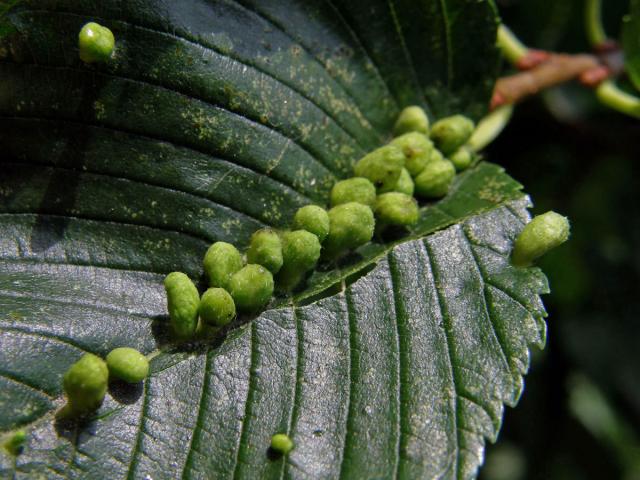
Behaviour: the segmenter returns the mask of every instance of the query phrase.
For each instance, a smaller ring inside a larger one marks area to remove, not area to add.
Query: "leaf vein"
[[[354,315],[354,307],[351,295],[351,288],[346,288],[342,299],[345,303],[348,323],[349,327],[349,350],[348,354],[349,360],[348,380],[345,382],[348,387],[346,404],[347,410],[347,417],[345,423],[345,428],[340,471],[338,478],[347,478],[345,470],[347,463],[347,455],[350,445],[353,440],[353,435],[354,407],[352,399],[355,375],[355,371],[356,361],[355,356],[357,352],[356,339],[356,323]]]
[[[48,400],[53,401],[55,400],[55,396],[38,387],[34,385],[22,378],[10,372],[4,370],[0,370],[0,377],[4,378],[9,381],[16,384],[26,387],[40,394],[48,399]]]
[[[328,164],[310,151],[308,147],[299,142],[297,138],[287,135],[284,131],[279,129],[274,126],[267,126],[243,114],[228,109],[220,105],[199,97],[192,96],[174,88],[145,80],[102,72],[97,72],[93,71],[91,77],[103,77],[124,82],[157,88],[161,89],[181,97],[203,103],[223,113],[232,117],[237,117],[257,129],[266,129],[277,137],[281,137],[287,142],[293,143],[297,146],[312,160],[328,172],[334,174]],[[89,72],[81,68],[62,65],[48,65],[35,63],[19,62],[21,63],[3,60],[1,63],[6,65],[25,66],[49,70],[70,71],[81,75],[85,75]]]
[[[13,325],[0,324],[0,329],[4,331],[11,331],[27,335],[36,336],[47,338],[69,346],[77,349],[88,354],[89,350],[81,346],[76,342],[66,337],[64,337],[45,331],[39,329],[37,330],[29,330],[25,327]]]
[[[489,304],[487,297],[487,285],[485,281],[486,272],[481,264],[481,262],[472,245],[463,226],[459,231],[463,240],[465,241],[467,248],[473,259],[473,263],[477,272],[480,283],[480,287],[483,293],[483,300],[484,318],[488,319],[489,324],[494,338],[500,349],[501,357],[504,367],[510,372],[512,377],[516,376],[519,374],[513,371],[509,363],[507,354],[505,348],[504,339],[499,333],[495,324],[495,319],[488,304]]]
[[[65,118],[49,117],[41,115],[0,115],[0,119],[15,120],[15,119],[34,120],[40,120],[50,122],[63,122],[73,125],[88,126],[126,134],[140,138],[169,143],[175,146],[200,153],[212,157],[216,154],[206,150],[189,145],[185,143],[181,143],[174,141],[169,141],[160,137],[154,136],[147,133],[141,133],[134,130],[125,128],[121,126],[116,126],[103,124],[96,122],[82,122]],[[245,163],[237,164],[227,159],[218,157],[213,157],[235,165],[241,166],[259,175],[265,175],[285,188],[311,201],[309,196],[297,190],[292,184],[288,183],[281,179],[267,175],[267,171],[261,171],[249,166]]]
[[[396,108],[399,109],[399,103],[394,93],[390,88],[389,85],[383,76],[378,66],[370,53],[367,49],[364,43],[360,38],[353,27],[349,23],[338,7],[334,4],[332,0],[325,0],[328,5],[335,11],[340,20],[350,33],[352,37],[363,53],[373,68],[373,70],[388,93]]]
[[[449,317],[445,309],[442,295],[437,286],[439,276],[436,267],[431,248],[426,240],[421,241],[425,256],[432,274],[433,280],[432,290],[436,292],[437,306],[441,314],[443,322],[442,328],[444,335],[450,374],[450,382],[453,388],[454,396],[450,399],[453,403],[452,414],[453,425],[455,432],[455,453],[453,456],[453,467],[456,477],[460,474],[459,466],[460,458],[460,444],[461,446],[459,423],[459,407],[457,399],[458,395],[458,387],[456,379],[456,368],[452,353],[452,341],[450,337],[451,326]]]
[[[193,463],[193,455],[195,451],[197,451],[200,441],[200,435],[204,422],[204,417],[206,408],[207,396],[209,392],[210,376],[211,364],[212,360],[211,355],[211,350],[208,350],[205,355],[205,360],[201,393],[198,404],[198,411],[195,426],[192,433],[187,450],[187,456],[182,471],[181,478],[191,478],[190,470]]]
[[[142,447],[142,440],[145,421],[147,414],[150,386],[149,386],[151,379],[144,380],[140,421],[137,430],[135,441],[126,475],[127,480],[135,480],[135,473],[138,463],[138,457]]]
[[[273,26],[291,40],[299,44],[304,51],[312,58],[314,62],[321,66],[331,80],[346,96],[353,104],[359,113],[358,117],[365,120],[367,128],[375,132],[380,140],[381,134],[369,121],[363,113],[360,108],[357,101],[353,95],[349,93],[345,86],[334,77],[327,72],[326,68],[316,55],[312,54],[307,47],[296,39],[288,32],[284,28],[280,23],[268,17],[264,13],[257,10],[252,10],[248,8],[238,0],[230,0],[251,14],[260,18],[266,23]],[[356,139],[353,135],[349,133],[350,136],[360,143],[359,139]],[[324,112],[332,118],[328,112]]]
[[[244,407],[244,413],[241,420],[240,431],[233,469],[232,479],[240,478],[240,473],[239,469],[244,449],[247,447],[249,431],[248,424],[252,416],[252,409],[257,378],[256,370],[258,361],[258,354],[257,331],[256,322],[251,322],[250,337],[250,362],[247,394]]]
[[[70,168],[36,162],[16,162],[12,161],[6,163],[6,165],[27,166],[38,165],[50,170],[55,171],[69,172],[81,176],[85,175],[90,176],[103,177],[121,181],[130,182],[135,184],[148,186],[191,197],[203,200],[212,205],[221,207],[221,208],[244,216],[258,223],[262,229],[265,225],[264,221],[254,216],[247,212],[240,210],[236,207],[223,203],[217,200],[215,201],[203,195],[188,191],[160,184],[120,176],[104,172],[101,172],[88,169],[80,171]]]
[[[408,425],[408,419],[405,405],[403,401],[403,380],[406,376],[407,368],[405,354],[402,347],[402,339],[407,333],[402,326],[406,321],[407,314],[400,291],[401,280],[398,270],[394,252],[392,250],[388,256],[388,268],[390,273],[391,289],[394,301],[395,315],[395,324],[396,346],[398,358],[396,375],[397,393],[396,391],[397,411],[396,423],[397,423],[395,452],[394,479],[403,478],[401,467],[402,450],[405,446],[402,424]]]
[[[405,37],[395,7],[393,0],[387,0],[387,4],[393,20],[394,26],[398,35],[405,58],[409,66],[412,78],[415,84],[416,90],[420,99],[425,105],[427,103],[422,90],[420,87],[420,83],[418,77],[413,58],[407,46]]]

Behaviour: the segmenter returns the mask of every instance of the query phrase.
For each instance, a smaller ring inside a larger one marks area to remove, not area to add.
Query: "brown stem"
[[[602,63],[599,58],[593,55],[583,54],[572,55],[568,54],[551,53],[546,60],[525,71],[499,79],[496,84],[491,105],[492,109],[504,104],[512,104],[520,101],[543,90],[569,81],[581,77],[589,77],[588,72],[597,70],[601,73]],[[602,74],[597,79],[602,80]]]

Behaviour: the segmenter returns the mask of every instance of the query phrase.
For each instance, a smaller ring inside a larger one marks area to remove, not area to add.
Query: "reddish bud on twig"
[[[490,110],[493,110],[492,111],[506,103],[506,98],[499,91],[495,90],[494,91],[490,105]]]
[[[588,70],[580,74],[579,81],[585,86],[590,88],[594,88],[598,86],[601,82],[607,79],[611,76],[611,71],[608,67],[604,66],[599,66]]]

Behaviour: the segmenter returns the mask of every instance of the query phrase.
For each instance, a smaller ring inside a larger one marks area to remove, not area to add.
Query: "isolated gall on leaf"
[[[418,106],[410,106],[403,109],[398,118],[394,126],[393,131],[394,136],[398,136],[410,132],[418,132],[424,134],[429,134],[429,120],[424,110]]]
[[[279,288],[286,290],[291,290],[300,282],[308,271],[314,268],[320,258],[321,246],[317,236],[305,230],[295,230],[297,231],[286,232],[282,234],[284,264],[280,272],[276,278]]]
[[[78,42],[79,48],[79,55],[82,61],[86,63],[104,62],[110,59],[113,53],[115,45],[115,39],[113,34],[109,28],[100,25],[94,22],[90,22],[83,26],[79,34]]]
[[[456,115],[444,118],[436,122],[431,129],[431,138],[434,142],[436,146],[444,155],[448,155],[454,152],[468,141],[472,134],[475,128],[474,122],[470,119],[462,115]]]
[[[125,347],[121,347],[113,350],[107,355],[106,360],[107,366],[109,370],[109,375],[129,383],[137,383],[145,379],[149,372],[149,363],[146,357],[136,349]]]
[[[330,196],[331,206],[335,206],[346,203],[355,202],[372,207],[375,205],[376,193],[376,189],[372,182],[368,179],[363,177],[353,177],[348,179],[337,182],[333,187]]]
[[[172,272],[165,278],[164,282],[167,298],[167,304],[171,322],[172,329],[176,335],[182,338],[186,338],[192,336],[196,331],[198,320],[198,313],[200,298],[197,288],[191,280],[186,274],[179,272]]]
[[[218,287],[228,289],[229,278],[243,267],[243,261],[242,256],[236,247],[229,243],[223,242],[217,242],[210,246],[205,255],[203,263],[205,273],[209,280],[210,287]]]
[[[440,198],[446,195],[453,180],[456,172],[453,164],[447,160],[439,160],[435,161],[431,161],[415,179],[415,191],[417,196],[428,198]]]
[[[236,315],[236,309],[234,301],[230,294],[226,290],[219,288],[210,288],[204,292],[200,300],[199,313],[200,317],[205,324],[215,327],[221,327],[230,323]]]
[[[296,212],[294,219],[293,226],[293,230],[305,230],[317,236],[321,244],[329,233],[330,223],[328,213],[324,208],[314,205],[308,205],[301,208]]]
[[[269,270],[272,274],[276,274],[281,268],[283,263],[282,246],[279,234],[275,231],[269,228],[265,228],[254,232],[251,238],[250,246],[247,252],[247,262],[251,264],[258,264],[263,266]]]
[[[562,244],[569,238],[570,232],[570,225],[567,218],[552,211],[549,211],[532,219],[524,228],[515,241],[514,248],[512,254],[512,265],[525,267],[531,265],[535,259],[541,256],[550,250]]]
[[[364,177],[370,180],[378,190],[390,190],[396,185],[402,169],[405,163],[405,158],[404,154],[400,148],[393,145],[386,145],[375,150],[366,155],[357,162],[354,168],[355,177]]]
[[[67,397],[68,401],[67,405],[63,411],[65,415],[74,416],[81,416],[98,408],[102,403],[107,390],[109,373],[107,365],[102,359],[95,355],[88,353],[85,354],[75,363],[68,369],[63,378],[63,388]]]
[[[355,202],[351,202],[334,207],[329,211],[330,223],[330,232],[324,244],[326,254],[330,257],[335,257],[347,250],[356,248],[369,242],[373,237],[375,226],[375,221],[372,209],[365,205]]]
[[[244,312],[254,312],[265,306],[269,302],[274,290],[274,284],[273,277],[270,271],[260,265],[254,264],[248,264],[233,275],[230,280],[229,285],[229,290],[232,297],[238,310]]]
[[[287,435],[283,433],[279,433],[273,435],[271,439],[271,448],[273,451],[282,455],[286,455],[293,450],[294,444],[291,438]]]

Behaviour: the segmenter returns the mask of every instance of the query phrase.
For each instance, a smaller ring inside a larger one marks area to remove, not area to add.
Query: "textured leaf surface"
[[[421,102],[434,118],[460,110],[478,118],[487,102],[496,66],[494,9],[488,2],[453,0],[416,2],[170,1],[44,1],[24,2],[8,16],[15,32],[0,42],[0,298],[0,429],[5,432],[25,425],[30,435],[24,453],[16,459],[0,456],[2,475],[57,478],[308,478],[471,477],[481,462],[484,438],[496,438],[504,404],[513,405],[521,392],[530,343],[544,343],[543,307],[538,297],[547,287],[540,271],[512,269],[508,261],[512,240],[528,217],[520,186],[494,165],[484,162],[458,177],[448,198],[423,208],[420,224],[405,237],[370,244],[339,265],[320,269],[293,299],[280,298],[256,319],[244,319],[215,342],[180,347],[167,343],[163,275],[175,269],[201,279],[201,257],[211,241],[224,240],[243,246],[253,231],[262,225],[286,226],[299,205],[324,201],[334,180],[349,174],[354,159],[385,141],[400,107]],[[86,350],[100,355],[125,344],[152,355],[152,376],[137,389],[114,385],[95,418],[83,426],[54,422],[54,410],[62,405],[61,374]],[[90,19],[111,27],[118,41],[115,59],[106,65],[86,66],[77,59],[76,32]],[[268,438],[277,431],[288,431],[298,446],[286,461],[267,455]]]

